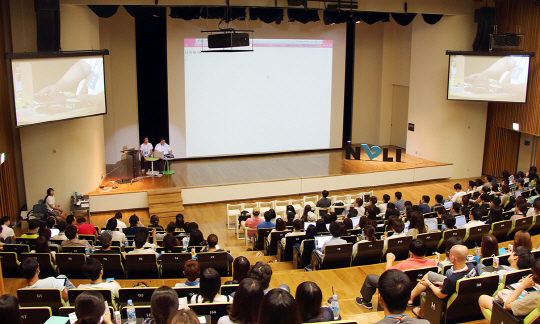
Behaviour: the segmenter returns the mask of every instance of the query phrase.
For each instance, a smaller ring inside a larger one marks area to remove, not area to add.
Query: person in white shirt
[[[114,297],[119,298],[119,290],[121,287],[115,280],[104,282],[102,280],[103,272],[103,268],[101,263],[98,259],[92,258],[88,258],[82,268],[83,274],[90,280],[91,280],[90,284],[82,284],[78,286],[78,289],[103,289],[110,290]]]
[[[10,244],[7,241],[8,237],[11,241],[11,242],[15,242],[16,241],[16,237],[12,228],[10,227],[11,223],[9,217],[5,216],[5,217],[0,218],[0,224],[2,228],[2,230],[0,234],[0,238],[3,239],[6,244]]]
[[[461,203],[461,201],[462,197],[467,193],[463,191],[462,192],[462,188],[461,184],[457,183],[454,186],[454,188],[455,192],[451,199],[453,203]]]
[[[58,224],[59,234],[56,235],[51,238],[51,240],[68,240],[67,236],[65,235],[65,231],[68,225],[68,223],[64,221],[63,221]]]
[[[114,241],[119,241],[123,243],[124,244],[128,242],[128,241],[124,233],[117,230],[117,222],[116,218],[111,218],[107,221],[106,226],[106,230],[103,230],[101,233],[108,231],[111,233],[112,239]]]
[[[280,239],[282,243],[285,247],[286,241],[285,237],[306,235],[305,234],[305,232],[303,230],[303,224],[301,220],[297,219],[293,221],[293,232],[290,232],[286,234],[284,238]]]
[[[155,150],[157,152],[163,152],[165,155],[170,154],[172,155],[172,151],[169,145],[166,143],[164,138],[162,138],[160,142],[157,145],[156,143]]]
[[[19,268],[22,275],[27,281],[27,286],[23,289],[50,289],[55,288],[60,290],[63,301],[68,301],[68,295],[67,290],[68,286],[74,287],[65,276],[61,279],[65,279],[65,285],[62,285],[57,279],[53,277],[49,277],[44,279],[39,279],[39,265],[36,259],[29,257],[24,260],[20,265]]]
[[[150,248],[146,248],[143,246],[147,243],[147,239],[148,235],[144,232],[142,231],[138,233],[137,233],[134,240],[135,244],[135,248],[134,250],[127,253],[128,254],[153,254],[157,256],[158,256],[154,249]]]
[[[141,166],[143,170],[147,170],[147,171],[151,169],[150,163],[146,161],[145,157],[146,158],[151,156],[153,152],[153,146],[150,142],[149,144],[149,139],[148,137],[144,137],[144,141],[141,145],[140,147],[141,161]]]
[[[117,228],[120,229],[125,228],[127,227],[125,223],[121,220],[123,215],[122,214],[121,212],[116,212],[114,218],[116,218],[117,222]]]
[[[191,299],[191,304],[208,303],[223,303],[232,302],[233,298],[229,296],[225,296],[220,294],[221,282],[221,278],[219,274],[215,269],[211,268],[205,268],[200,275],[200,280],[199,284],[200,290],[199,294],[193,295]]]
[[[61,217],[66,220],[67,216],[67,215],[60,206],[60,205],[55,203],[55,193],[53,188],[48,188],[47,190],[47,194],[43,201],[47,206],[48,211],[51,216],[57,216]]]
[[[486,224],[482,220],[481,222],[480,208],[475,207],[470,210],[469,221],[464,225],[460,228],[464,228],[468,231],[466,232],[469,233],[470,228]]]

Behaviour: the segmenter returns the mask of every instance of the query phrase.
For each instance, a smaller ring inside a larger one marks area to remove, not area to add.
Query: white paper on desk
[[[206,324],[206,319],[203,315],[203,317],[198,317],[199,322],[202,324]]]
[[[89,203],[83,203],[82,205],[81,203],[81,208],[89,208]]]
[[[80,206],[81,205],[81,201],[78,201],[78,203],[77,201],[75,205]]]

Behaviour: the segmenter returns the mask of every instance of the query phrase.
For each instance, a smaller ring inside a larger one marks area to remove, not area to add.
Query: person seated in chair
[[[184,267],[183,273],[186,277],[187,280],[183,283],[179,283],[175,284],[175,287],[199,287],[199,280],[198,280],[200,273],[200,267],[199,263],[195,260],[192,259],[185,262]]]
[[[232,302],[233,298],[230,296],[225,296],[220,294],[221,282],[221,278],[219,274],[215,269],[211,268],[207,268],[200,274],[200,282],[199,284],[200,290],[199,294],[192,295],[191,302],[192,304],[203,303],[221,303]]]
[[[37,238],[39,235],[38,230],[39,232],[40,225],[41,225],[39,220],[37,219],[32,219],[28,221],[28,229],[27,233],[22,235],[21,238]]]
[[[401,271],[395,269],[385,270],[380,277],[378,285],[379,291],[378,301],[384,310],[385,317],[374,324],[394,324],[398,323],[425,324],[429,324],[428,320],[416,319],[405,314],[407,307],[407,303],[411,293],[411,285],[409,277]]]
[[[16,241],[16,237],[12,228],[10,227],[11,223],[9,217],[5,216],[1,218],[0,219],[0,226],[2,227],[2,231],[0,235],[0,238],[4,239],[4,243],[9,244],[10,242],[14,242]],[[9,238],[9,243],[8,241]]]
[[[65,231],[68,225],[66,221],[61,221],[58,225],[59,234],[58,234],[51,238],[53,240],[66,240],[68,239],[65,234]]]
[[[38,261],[34,258],[29,257],[24,260],[19,266],[19,270],[26,281],[26,287],[23,289],[46,289],[55,288],[61,290],[61,296],[64,301],[68,301],[68,296],[67,289],[75,288],[69,280],[64,276],[59,276],[58,278],[66,279],[65,286],[61,285],[58,280],[54,277],[50,277],[43,279],[39,279],[40,271]]]
[[[316,203],[316,207],[324,208],[328,208],[332,205],[332,201],[328,198],[329,193],[327,190],[323,190],[322,194],[322,198]]]
[[[431,208],[432,211],[436,211],[439,207],[444,207],[444,197],[442,195],[438,194],[435,197],[436,204],[434,204]]]
[[[73,225],[70,225],[66,227],[65,234],[68,240],[66,240],[61,242],[61,246],[62,248],[68,246],[75,246],[75,247],[79,246],[83,247],[87,246],[90,247],[91,245],[88,241],[84,240],[79,240],[77,237],[78,231],[77,227]]]
[[[121,260],[122,264],[125,264],[125,255],[126,253],[119,250],[113,250],[111,249],[112,239],[110,232],[106,231],[104,231],[101,235],[99,239],[101,245],[101,249],[95,251],[94,253],[97,254],[117,254],[121,255]]]
[[[125,223],[122,220],[123,215],[122,214],[121,212],[116,212],[114,217],[117,221],[117,227],[118,229],[122,229],[127,227]]]
[[[424,267],[435,266],[439,263],[439,255],[433,259],[426,258],[427,250],[428,249],[426,244],[423,240],[417,239],[413,239],[410,244],[409,247],[410,258],[401,262],[394,266],[395,256],[393,253],[387,253],[386,256],[387,261],[386,264],[386,270],[394,269],[401,270],[400,271],[420,268]],[[373,308],[371,301],[372,297],[375,293],[378,287],[379,277],[378,275],[370,274],[366,277],[360,292],[363,297],[356,297],[356,303],[361,306],[369,309]]]
[[[119,298],[119,290],[121,287],[118,282],[113,280],[109,280],[105,282],[102,280],[103,274],[103,267],[100,261],[94,258],[88,258],[85,265],[83,265],[82,270],[83,274],[90,280],[90,284],[80,284],[77,289],[105,289],[110,290],[112,294],[115,298]]]
[[[516,289],[512,291],[510,295],[506,299],[504,303],[504,308],[509,311],[511,311],[514,316],[526,316],[537,308],[538,302],[540,295],[540,269],[540,258],[531,265],[532,274],[522,279]],[[493,296],[483,295],[479,297],[479,305],[484,316],[489,320],[493,307],[494,300]],[[527,293],[522,296],[525,290],[534,287],[538,290]]]
[[[484,225],[484,222],[480,220],[481,218],[480,212],[480,208],[477,207],[471,208],[469,216],[469,220],[466,224],[461,227],[467,229],[467,233],[469,233],[470,229],[470,228],[478,226]]]
[[[420,199],[419,205],[418,205],[421,210],[423,214],[429,213],[431,212],[431,208],[429,206],[430,197],[426,195],[423,195],[421,201]]]
[[[466,263],[467,259],[468,251],[467,247],[463,245],[454,245],[450,251],[449,258],[453,265],[453,269],[449,270],[446,276],[430,271],[423,278],[416,286],[411,293],[410,299],[408,304],[413,306],[414,299],[428,289],[431,289],[438,298],[443,299],[452,294],[456,291],[458,280],[476,276],[476,272],[473,265]],[[421,307],[417,307],[413,309],[413,313],[419,318],[424,318],[424,302]]]
[[[117,224],[117,219],[113,217],[108,220],[106,224],[106,230],[104,230],[100,233],[108,232],[111,234],[113,242],[114,241],[118,241],[122,243],[120,244],[124,244],[128,242],[126,238],[126,235],[122,232],[118,231]]]
[[[248,277],[259,281],[263,289],[265,294],[271,290],[269,286],[273,272],[271,267],[268,264],[261,261],[259,261],[252,266],[248,272]],[[285,290],[290,293],[290,287],[285,284],[281,284],[278,288]]]
[[[210,234],[207,238],[207,245],[201,249],[201,252],[225,252],[225,250],[221,249],[218,244],[218,238],[216,234]],[[228,262],[231,263],[235,260],[234,259],[229,253],[227,253],[228,257]]]
[[[130,227],[126,228],[123,229],[123,233],[128,236],[133,236],[139,233],[140,229],[144,227],[140,221],[138,216],[134,215],[131,215],[129,219]]]
[[[257,225],[257,230],[263,228],[275,228],[275,223],[271,221],[276,218],[275,212],[271,209],[272,210],[269,210],[264,213],[264,217],[265,221],[258,224]]]
[[[135,235],[135,239],[134,240],[135,244],[135,248],[134,250],[127,253],[128,255],[135,254],[153,254],[157,256],[158,255],[155,250],[150,247],[149,248],[145,248],[145,244],[147,243],[148,235],[143,230]]]
[[[492,266],[485,266],[482,264],[478,264],[476,267],[478,275],[489,275],[498,274],[500,278],[499,277],[499,282],[502,283],[505,273],[507,273],[519,270],[528,269],[530,268],[535,259],[532,253],[528,249],[523,246],[519,246],[508,258],[509,266],[503,265],[499,265],[499,267],[495,268]]]
[[[98,234],[94,226],[86,223],[86,218],[84,217],[80,217],[78,218],[77,219],[77,224],[78,234],[83,235],[94,235],[96,239],[98,238]]]

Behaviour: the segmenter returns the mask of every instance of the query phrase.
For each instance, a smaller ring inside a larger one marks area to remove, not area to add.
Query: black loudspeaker
[[[37,36],[37,48],[39,52],[60,51],[60,21],[59,0],[35,0],[34,4],[36,12]]]
[[[490,35],[495,32],[495,28],[494,28],[497,23],[497,8],[489,7],[483,7],[475,10],[475,20],[478,24],[477,29],[477,33],[475,39],[473,43],[473,51],[488,51],[490,47]]]
[[[214,34],[208,36],[208,48],[224,48],[245,46],[249,46],[249,33],[226,33],[224,34]]]
[[[475,17],[474,22],[479,23],[497,24],[497,8],[493,7],[481,7],[483,8],[476,9],[475,12]]]

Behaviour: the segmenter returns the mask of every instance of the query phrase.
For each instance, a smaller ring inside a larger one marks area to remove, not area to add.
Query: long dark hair
[[[306,239],[314,239],[315,235],[316,237],[318,233],[316,226],[311,224],[311,225],[308,226],[305,232],[306,234]],[[325,230],[326,232],[326,227]]]
[[[150,223],[153,225],[151,226],[158,227],[159,225],[159,217],[156,215],[152,215],[150,221]]]
[[[177,214],[176,217],[176,227],[184,229],[185,224],[184,219],[184,218],[183,214]]]
[[[412,213],[412,216],[410,220],[409,230],[415,228],[418,230],[418,234],[426,233],[425,225],[424,220],[423,214],[420,212],[416,211]]]
[[[178,300],[178,296],[176,292],[171,288],[167,286],[162,286],[154,291],[151,297],[151,313],[154,320],[156,324],[166,324],[170,316],[177,310],[179,305]]]
[[[307,281],[300,284],[297,288],[295,298],[301,316],[303,324],[319,316],[322,311],[321,307],[322,303],[322,291],[316,283],[309,281]]]
[[[493,255],[498,256],[499,254],[498,241],[496,237],[492,235],[485,235],[482,237],[481,248],[481,257],[484,258],[490,257]]]
[[[280,288],[276,288],[268,292],[264,297],[261,303],[259,310],[258,324],[300,324],[303,322],[296,302],[290,293]]]
[[[318,232],[318,233],[322,233],[330,231],[326,228],[326,226],[324,221],[321,217],[321,219],[317,220],[315,225]]]
[[[77,318],[76,324],[96,324],[100,323],[101,316],[104,314],[105,310],[104,299],[100,292],[94,291],[85,291],[76,298],[75,303],[75,311]]]
[[[286,224],[283,220],[282,218],[277,218],[276,221],[275,226],[275,230],[278,231],[285,231],[286,229]]]
[[[310,205],[309,204],[305,206],[303,212],[302,218],[301,218],[303,222],[307,222],[308,220],[308,213],[312,211],[312,209]]]
[[[259,307],[264,296],[264,290],[259,281],[251,278],[245,278],[240,283],[235,293],[232,305],[228,306],[229,319],[233,322],[239,324],[253,324],[257,323],[259,312]]]
[[[176,237],[172,234],[169,233],[164,236],[162,246],[165,248],[172,248],[176,247],[180,245],[180,243]]]
[[[364,229],[364,231],[365,239],[372,242],[375,242],[376,240],[375,231],[376,233],[375,227],[371,225],[367,225]]]
[[[0,314],[2,314],[2,318],[1,323],[17,324],[21,324],[22,322],[19,305],[17,298],[12,295],[7,294],[0,296]]]
[[[243,256],[239,256],[234,260],[233,265],[233,279],[236,283],[240,283],[243,279],[248,277],[247,276],[248,272],[251,266],[249,260]]]
[[[54,191],[54,189],[52,188],[48,188],[47,191],[47,193],[43,201],[45,205],[46,203],[46,201],[49,196],[53,196],[51,195],[51,191]]]
[[[189,246],[201,246],[206,245],[202,232],[198,229],[193,229],[190,231],[190,235]]]
[[[211,268],[207,268],[201,273],[200,278],[200,294],[202,298],[202,302],[213,302],[215,297],[219,293],[221,285],[221,278],[219,274],[215,269]]]
[[[44,236],[45,235],[41,235],[35,240],[34,245],[34,249],[36,252],[37,253],[51,253],[51,251],[48,244],[48,237]],[[50,233],[50,230],[46,230]],[[50,238],[50,234],[49,235]]]

